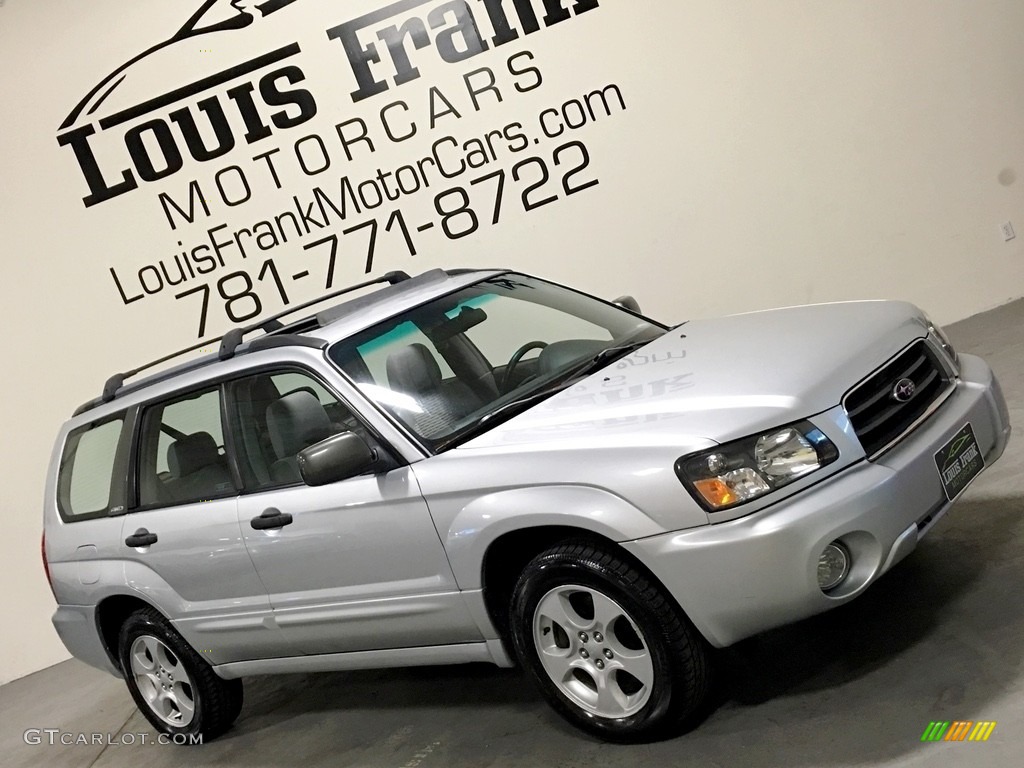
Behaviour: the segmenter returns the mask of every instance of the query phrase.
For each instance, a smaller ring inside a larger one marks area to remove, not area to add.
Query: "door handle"
[[[136,532],[125,539],[125,544],[130,547],[136,548],[149,546],[157,542],[159,537],[154,533],[150,533],[146,528],[139,528]]]
[[[281,513],[277,508],[268,508],[259,516],[252,519],[250,524],[253,529],[258,530],[264,530],[281,528],[290,524],[293,522],[293,515],[286,513]]]

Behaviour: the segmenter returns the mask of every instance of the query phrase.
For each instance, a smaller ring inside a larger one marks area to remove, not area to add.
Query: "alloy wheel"
[[[636,623],[616,601],[594,588],[569,584],[550,589],[538,602],[533,618],[533,634],[538,656],[547,675],[565,696],[591,714],[612,719],[627,717],[641,710],[649,699],[654,682],[654,668],[648,646]]]
[[[153,713],[170,726],[181,727],[189,725],[195,714],[195,704],[192,682],[180,660],[163,641],[151,635],[140,635],[132,644],[130,651],[131,672],[138,690]]]

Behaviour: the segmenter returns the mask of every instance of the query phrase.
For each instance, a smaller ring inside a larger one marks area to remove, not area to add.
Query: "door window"
[[[184,504],[204,501],[236,493],[225,450],[221,417],[221,404],[219,388],[212,388],[167,403],[151,406],[145,411],[140,442],[139,471],[139,493],[141,506]]]
[[[350,409],[316,379],[301,371],[281,371],[250,376],[231,383],[231,399],[235,408],[233,423],[240,449],[240,468],[246,488],[263,489],[302,482],[297,456],[302,450],[335,434],[353,430],[373,446],[375,441],[359,420],[355,418]]]

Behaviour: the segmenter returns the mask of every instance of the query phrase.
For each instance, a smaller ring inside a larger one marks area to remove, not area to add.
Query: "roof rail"
[[[283,317],[332,298],[364,288],[383,283],[396,284],[411,278],[405,271],[391,271],[380,277],[334,291],[307,302],[289,307],[278,313],[246,327],[232,329],[220,337],[203,341],[126,372],[115,374],[107,379],[99,402],[107,403],[115,399],[117,393],[124,385],[126,379],[181,355],[194,351],[217,341],[221,342],[218,354],[219,360],[228,360],[235,356],[237,349],[242,342],[244,336],[259,329],[270,335],[285,327],[278,321]],[[261,349],[288,344],[307,344],[300,337],[289,334],[283,334],[278,342],[270,342],[250,345],[252,349]],[[82,411],[97,401],[91,401],[77,411]]]
[[[386,282],[392,285],[410,279],[409,275],[403,271],[392,271],[380,277],[329,293],[305,303],[289,307],[282,311],[252,325],[241,328],[233,328],[221,337],[221,343],[218,355],[220,360],[232,359],[244,336],[256,330],[262,330],[266,333],[272,333],[284,327],[277,321],[282,317],[334,297],[374,285]]]

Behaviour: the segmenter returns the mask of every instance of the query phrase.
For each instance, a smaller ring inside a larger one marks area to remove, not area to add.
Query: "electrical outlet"
[[[1013,226],[1011,221],[1007,221],[1000,225],[1000,230],[1004,240],[1006,242],[1013,240],[1016,236]]]

